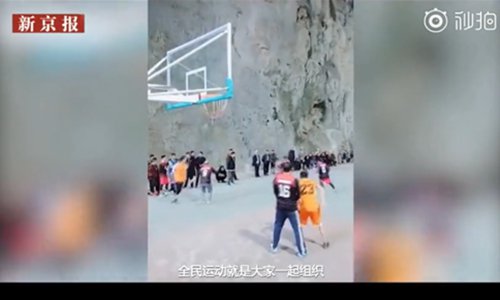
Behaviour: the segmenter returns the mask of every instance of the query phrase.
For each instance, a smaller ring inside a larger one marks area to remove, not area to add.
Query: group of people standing
[[[147,175],[149,183],[149,195],[153,195],[157,196],[161,194],[165,194],[170,191],[176,195],[180,194],[181,190],[188,187],[193,188],[197,187],[202,179],[201,172],[203,167],[207,161],[202,151],[201,150],[197,156],[194,151],[190,151],[178,158],[175,153],[171,153],[170,157],[167,159],[166,155],[162,155],[159,162],[153,154],[150,155],[148,162],[148,170]]]
[[[177,196],[180,194],[183,188],[197,188],[200,184],[203,193],[208,195],[207,202],[210,202],[212,191],[212,183],[211,178],[213,174],[218,183],[226,183],[230,185],[238,179],[236,173],[236,154],[233,149],[229,149],[226,159],[226,165],[220,165],[217,170],[209,164],[203,152],[201,150],[197,156],[194,151],[187,152],[178,158],[175,153],[171,153],[170,157],[167,159],[166,155],[162,155],[159,161],[152,153],[148,161],[147,175],[149,184],[149,190],[148,195],[152,195],[156,196],[163,195],[167,195],[170,191],[176,196],[172,203],[178,203]]]
[[[217,170],[209,164],[202,150],[197,154],[193,151],[187,152],[178,158],[173,152],[168,159],[166,155],[162,155],[159,160],[151,153],[148,162],[147,174],[149,183],[149,195],[166,195],[171,191],[176,197],[172,202],[177,203],[177,197],[184,188],[197,188],[201,184],[203,194],[208,196],[207,202],[210,201],[212,193],[212,183],[211,178],[213,174],[217,182],[222,183],[233,184],[238,180],[236,172],[237,167],[236,160],[236,153],[233,149],[229,149],[225,161],[225,165],[220,165]],[[266,150],[262,157],[257,150],[252,157],[252,165],[254,169],[256,177],[260,177],[260,168],[262,167],[264,176],[279,173],[283,170],[281,165],[285,162],[290,166],[291,171],[296,170],[308,170],[317,167],[321,185],[330,185],[334,190],[335,187],[329,178],[329,173],[330,167],[337,165],[337,160],[334,154],[325,151],[308,154],[301,156],[296,156],[295,150],[291,150],[279,162],[275,150]],[[352,152],[350,156],[352,160]]]
[[[339,152],[337,156],[332,152],[322,151],[318,151],[311,153],[309,153],[299,157],[298,162],[300,165],[296,167],[299,169],[311,169],[317,165],[317,163],[321,161],[331,167],[339,164],[350,163],[353,161],[354,155],[352,149],[350,152],[344,151]]]
[[[297,156],[295,150],[290,150],[287,155],[282,158],[289,162],[293,171],[297,171],[305,169],[309,170],[318,166],[320,161],[330,167],[337,166],[337,164],[348,163],[352,162],[353,158],[353,152],[348,153],[345,151],[339,152],[339,160],[333,152],[321,151],[317,151],[315,152]],[[254,170],[254,177],[260,177],[260,169],[262,169],[264,176],[268,175],[270,171],[275,174],[275,169],[278,159],[275,150],[266,150],[262,157],[257,149],[252,156],[252,166]]]
[[[322,161],[330,167],[335,166],[338,164],[337,158],[333,152],[322,151],[322,152],[318,151],[313,153],[309,153],[299,158],[300,163],[302,167],[303,168],[307,169],[311,169],[316,166],[318,162]]]
[[[252,165],[254,169],[255,175],[255,177],[260,177],[260,170],[261,164],[263,167],[263,172],[264,176],[268,175],[270,171],[274,174],[275,172],[275,168],[277,160],[277,157],[274,149],[270,151],[266,149],[265,153],[261,156],[258,150],[255,150],[254,154],[252,157]]]

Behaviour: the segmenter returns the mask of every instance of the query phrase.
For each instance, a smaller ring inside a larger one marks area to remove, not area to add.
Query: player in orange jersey
[[[174,191],[175,197],[172,203],[178,203],[178,197],[182,190],[183,185],[184,185],[187,180],[187,176],[188,160],[186,156],[182,156],[179,161],[180,162],[177,162],[173,169],[173,179],[175,183],[174,187]]]
[[[313,180],[308,178],[308,174],[307,170],[302,170],[300,173],[299,187],[300,197],[298,204],[301,227],[303,227],[307,225],[309,219],[311,219],[312,224],[319,229],[320,234],[323,242],[321,246],[325,249],[329,247],[329,242],[327,242],[323,231],[321,219],[321,207],[324,206],[324,190]],[[321,193],[321,202],[318,201],[318,189]]]

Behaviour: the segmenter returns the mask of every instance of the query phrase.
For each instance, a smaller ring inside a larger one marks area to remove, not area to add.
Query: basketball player
[[[277,162],[276,167],[276,173],[279,174],[283,172],[283,165],[288,164],[291,166],[291,164],[286,155],[282,160]]]
[[[299,196],[299,182],[293,175],[291,172],[291,164],[288,162],[284,162],[282,166],[283,173],[276,175],[273,182],[274,193],[277,200],[276,211],[273,234],[273,240],[271,246],[271,250],[273,253],[277,253],[281,233],[284,223],[288,218],[294,233],[297,250],[297,256],[302,257],[306,256],[307,252],[303,237],[302,230],[299,225],[299,216],[297,211]]]
[[[178,203],[178,196],[182,190],[182,188],[187,180],[187,171],[188,165],[187,158],[186,156],[182,156],[179,161],[174,167],[173,172],[174,187],[174,191],[175,197],[172,203]]]
[[[330,169],[328,165],[325,163],[323,159],[320,159],[318,162],[318,169],[320,184],[322,188],[325,185],[323,184],[327,184],[330,186],[335,190],[335,187],[331,181],[329,174]]]
[[[300,172],[299,188],[300,186],[299,212],[301,227],[305,227],[310,219],[314,227],[317,227],[321,236],[323,242],[321,246],[325,249],[329,246],[329,242],[326,241],[322,226],[321,219],[321,207],[324,206],[324,192],[322,188],[314,181],[308,178],[308,173],[306,169]],[[319,202],[317,196],[317,190],[321,191],[321,205]]]
[[[212,184],[211,180],[212,174],[216,174],[216,170],[210,165],[208,161],[205,160],[200,169],[200,180],[203,197],[203,198],[207,204],[210,204],[212,199]],[[206,194],[208,194],[208,199],[206,195]]]
[[[176,155],[175,153],[171,153],[170,159],[168,160],[168,164],[167,173],[168,179],[170,186],[169,190],[171,191],[175,191],[175,182],[173,179],[173,169],[177,162]]]

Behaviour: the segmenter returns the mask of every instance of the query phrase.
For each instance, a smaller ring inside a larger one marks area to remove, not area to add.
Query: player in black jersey
[[[291,165],[288,161],[281,165],[283,173],[277,174],[273,182],[273,189],[277,200],[273,236],[273,241],[271,245],[271,252],[277,252],[282,229],[285,222],[288,219],[292,227],[294,233],[297,250],[297,255],[300,257],[304,257],[307,253],[302,231],[299,224],[298,205],[298,201],[300,197],[299,188],[299,181],[295,178],[291,172]]]

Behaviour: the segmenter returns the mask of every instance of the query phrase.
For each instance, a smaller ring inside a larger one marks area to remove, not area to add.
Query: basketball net
[[[227,100],[219,100],[221,101],[217,101],[203,104],[204,110],[206,114],[210,120],[211,125],[214,125],[215,121],[223,116],[227,106],[228,102]]]

